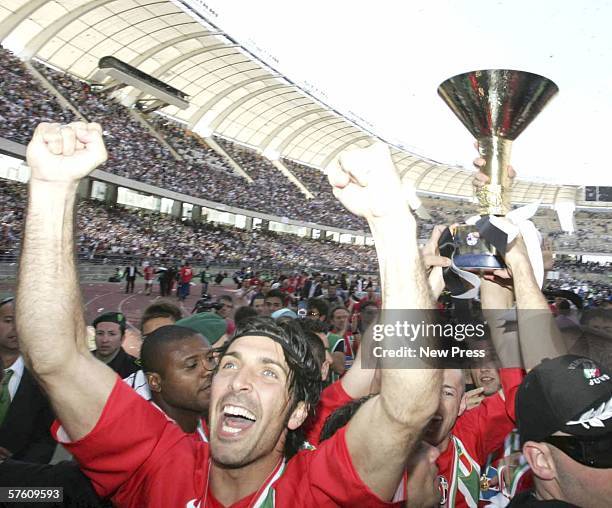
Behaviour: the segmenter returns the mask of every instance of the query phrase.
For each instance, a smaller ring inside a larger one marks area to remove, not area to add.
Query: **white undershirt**
[[[6,370],[11,369],[13,372],[8,384],[8,389],[11,401],[13,400],[18,389],[25,367],[23,357],[20,355],[11,366],[9,366],[4,372],[6,376]]]

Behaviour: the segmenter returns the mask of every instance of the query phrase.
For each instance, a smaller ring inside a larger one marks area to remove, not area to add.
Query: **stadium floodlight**
[[[129,85],[150,95],[162,102],[156,106],[161,107],[167,105],[171,105],[181,109],[187,109],[189,105],[186,94],[175,88],[161,81],[114,57],[107,56],[100,59],[98,65],[101,71],[116,81],[125,85]]]

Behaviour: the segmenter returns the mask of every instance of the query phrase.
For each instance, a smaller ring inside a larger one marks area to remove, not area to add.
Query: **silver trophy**
[[[483,217],[491,215],[504,216],[510,211],[510,191],[511,183],[506,170],[509,164],[512,143],[524,130],[558,91],[557,85],[550,80],[539,75],[515,70],[494,69],[473,71],[449,78],[438,87],[438,93],[455,114],[478,141],[479,150],[486,163],[482,170],[491,180],[477,192],[478,212]],[[456,248],[453,262],[460,268],[472,271],[490,271],[504,267],[504,263],[494,246],[484,238],[476,225],[458,225],[452,232]]]

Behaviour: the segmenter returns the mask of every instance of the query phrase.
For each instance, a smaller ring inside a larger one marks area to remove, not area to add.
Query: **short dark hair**
[[[321,339],[315,333],[309,332],[304,332],[304,334],[312,351],[312,352],[320,367],[322,366],[325,361],[326,354],[326,350]]]
[[[150,305],[144,310],[141,320],[140,328],[142,329],[145,323],[150,320],[158,318],[170,318],[175,322],[182,318],[182,313],[180,308],[171,302],[165,301],[157,302]]]
[[[143,342],[140,355],[140,364],[144,372],[162,372],[164,356],[162,349],[171,344],[193,338],[200,335],[192,329],[181,326],[173,325],[166,325],[157,329],[147,336]]]
[[[256,293],[251,299],[249,305],[252,306],[254,305],[254,301],[257,299],[261,299],[265,300],[265,296],[263,293],[259,292],[260,293]]]
[[[347,425],[350,420],[363,404],[375,395],[371,394],[355,400],[339,408],[330,415],[327,418],[321,432],[319,439],[321,442],[333,436],[338,430]]]
[[[303,319],[298,321],[300,326],[305,332],[316,333],[314,334],[322,333],[326,334],[329,330],[329,325],[323,321],[310,319]]]
[[[284,305],[285,302],[285,297],[286,299],[285,293],[277,289],[274,289],[269,291],[265,297],[266,301],[271,298],[279,298]]]
[[[237,329],[232,338],[219,347],[213,350],[213,354],[221,360],[234,341],[245,336],[263,336],[271,339],[282,347],[285,359],[289,368],[288,387],[290,398],[290,406],[287,415],[287,419],[300,402],[305,402],[309,416],[313,415],[319,400],[322,387],[320,369],[307,339],[299,327],[293,323],[277,323],[269,317],[255,317],[242,323]],[[288,459],[296,454],[301,448],[305,440],[303,426],[297,429],[288,431],[285,443],[284,455]]]
[[[336,311],[338,310],[343,310],[350,313],[346,307],[342,305],[334,305],[329,311],[329,318],[331,319]]]
[[[256,310],[250,306],[240,306],[236,311],[234,315],[234,320],[236,325],[239,326],[247,320],[258,315]]]
[[[228,302],[233,304],[234,302],[233,298],[229,295],[225,295],[225,294],[217,297],[217,302],[221,302],[223,301]]]
[[[329,310],[329,306],[325,300],[318,298],[309,298],[307,301],[307,309],[314,309],[318,311],[321,316],[327,317]]]
[[[561,310],[570,310],[570,304],[568,300],[563,299],[559,302],[558,307],[558,309]]]

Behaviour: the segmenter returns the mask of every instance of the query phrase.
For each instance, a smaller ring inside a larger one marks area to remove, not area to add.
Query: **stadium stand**
[[[150,115],[150,123],[176,151],[183,160],[178,160],[134,117],[135,113],[117,102],[105,92],[92,92],[90,85],[37,62],[32,62],[36,69],[88,120],[101,122],[110,157],[103,170],[166,189],[237,207],[297,220],[357,231],[368,231],[364,221],[348,213],[334,197],[322,172],[290,160],[282,161],[315,197],[310,200],[266,159],[254,151],[217,136],[215,140],[254,179],[252,184],[235,173],[225,159],[208,146],[203,138],[169,119],[158,115]],[[23,143],[28,139],[35,124],[40,121],[68,122],[74,120],[74,115],[57,101],[10,51],[1,48],[2,95],[0,99],[0,135],[10,140]],[[555,213],[549,209],[540,209],[533,220],[545,237],[552,241],[555,248],[566,251],[577,250],[596,253],[607,252],[611,238],[605,215],[589,212],[576,212],[576,233],[571,236],[561,232]],[[436,197],[422,197],[432,219],[419,221],[419,235],[421,239],[428,238],[434,225],[461,221],[475,213],[475,205],[468,202]]]
[[[24,64],[9,51],[0,47],[0,136],[19,143],[27,143],[31,137],[35,127],[41,121],[69,123],[74,120],[74,115],[68,110],[62,108],[57,101],[38,81],[28,70]]]
[[[211,223],[197,224],[185,223],[173,217],[153,212],[108,205],[94,200],[81,200],[78,207],[78,223],[77,242],[80,258],[113,261],[127,259],[132,257],[157,260],[187,260],[199,264],[262,266],[267,268],[308,269],[313,268],[321,270],[371,272],[376,270],[376,259],[374,249],[370,247],[312,240],[291,235],[265,231],[248,232],[234,227],[216,225]],[[14,255],[18,252],[23,223],[24,209],[26,202],[26,185],[1,179],[0,196],[2,232],[0,239],[0,255]]]
[[[298,188],[264,158],[253,151],[221,138],[214,138],[224,149],[253,179],[253,184],[235,174],[229,165],[196,134],[188,132],[177,124],[158,118],[152,122],[168,142],[185,160],[179,161],[135,119],[132,112],[104,92],[93,92],[88,84],[54,70],[40,63],[35,63],[36,69],[48,79],[64,97],[70,101],[89,121],[97,121],[103,125],[110,158],[102,169],[120,175],[170,190],[237,207],[302,221],[307,217],[309,222],[353,230],[365,230],[365,222],[347,212],[335,200],[329,200],[330,192],[322,198],[307,200]],[[131,143],[123,142],[129,138]]]

